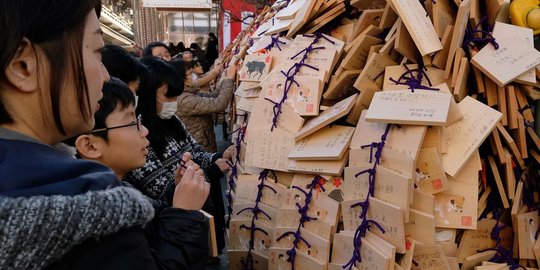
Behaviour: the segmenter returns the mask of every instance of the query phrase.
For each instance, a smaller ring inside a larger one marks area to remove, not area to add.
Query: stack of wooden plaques
[[[540,175],[540,141],[534,115],[535,104],[539,98],[540,54],[534,47],[533,30],[512,25],[508,17],[509,1],[495,0],[351,0],[297,0],[280,1],[264,10],[221,54],[227,63],[241,62],[231,118],[237,150],[229,183],[231,209],[228,236],[229,269],[379,269],[383,270],[404,269],[537,269],[540,262]]]

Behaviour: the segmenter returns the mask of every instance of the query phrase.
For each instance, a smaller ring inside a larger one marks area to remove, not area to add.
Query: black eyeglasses
[[[94,130],[90,132],[90,134],[94,133],[103,132],[114,129],[128,127],[132,126],[136,126],[138,131],[141,131],[142,129],[142,116],[139,114],[135,123],[132,123],[124,125],[112,127],[103,128]]]

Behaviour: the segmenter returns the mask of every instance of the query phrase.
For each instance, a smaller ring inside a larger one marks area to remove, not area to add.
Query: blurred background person
[[[151,43],[150,43],[144,48],[143,53],[143,57],[147,57],[152,56],[157,57],[164,60],[168,62],[172,60],[172,58],[169,47],[163,43],[161,42],[153,42]]]
[[[218,57],[219,55],[219,46],[218,39],[214,33],[210,32],[208,35],[208,39],[206,49],[206,59],[208,63],[213,64]]]

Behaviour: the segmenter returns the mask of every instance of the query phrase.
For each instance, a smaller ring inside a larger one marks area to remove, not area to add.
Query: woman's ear
[[[21,91],[26,92],[32,92],[38,89],[38,62],[37,57],[38,53],[35,46],[26,38],[24,38],[19,45],[12,60],[8,64],[5,70],[5,75],[9,83]]]
[[[82,158],[89,159],[97,159],[101,157],[102,155],[101,149],[100,145],[101,143],[97,141],[98,137],[91,135],[81,135],[76,139],[75,146],[77,150],[77,151]]]

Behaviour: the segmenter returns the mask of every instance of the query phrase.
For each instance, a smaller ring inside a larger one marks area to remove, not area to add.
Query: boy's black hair
[[[185,62],[184,63],[185,70],[193,69],[194,68],[200,65],[201,65],[197,60],[194,60]]]
[[[143,48],[143,57],[149,57],[153,56],[152,53],[152,49],[156,47],[165,47],[170,54],[170,48],[165,44],[161,42],[152,42]]]
[[[94,130],[99,129],[106,128],[106,119],[119,105],[121,110],[127,109],[130,105],[135,107],[135,98],[132,91],[130,89],[124,82],[117,78],[112,77],[109,81],[105,83],[102,91],[103,93],[103,98],[99,102],[100,108],[95,114],[95,123]],[[104,131],[102,132],[91,133],[102,138],[106,141],[108,141],[107,132]]]
[[[102,57],[102,61],[111,76],[115,77],[121,80],[125,83],[128,84],[137,80],[141,78],[145,75],[146,71],[146,67],[136,58],[130,55],[128,51],[121,47],[116,45],[107,45],[101,50]]]

